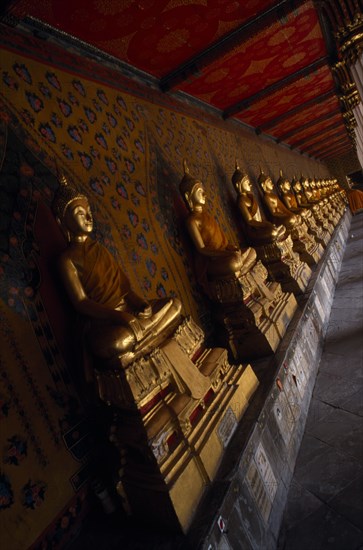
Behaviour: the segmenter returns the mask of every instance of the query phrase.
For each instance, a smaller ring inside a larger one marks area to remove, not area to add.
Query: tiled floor
[[[350,232],[332,307],[325,344],[307,420],[305,432],[298,457],[278,542],[278,550],[363,550],[363,388],[363,213],[352,218]],[[146,529],[126,518],[119,511],[114,515],[106,516],[95,509],[96,514],[88,519],[81,534],[67,550],[100,550],[186,550],[185,538],[180,535],[171,535],[154,528]],[[246,550],[241,547],[232,550]]]
[[[353,217],[333,303],[322,356],[302,442],[298,456],[279,537],[278,550],[318,550],[322,549],[341,550],[357,550],[363,547],[363,349],[363,213]]]

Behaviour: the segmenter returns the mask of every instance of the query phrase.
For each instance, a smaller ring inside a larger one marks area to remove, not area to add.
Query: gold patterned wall
[[[87,473],[87,415],[78,394],[73,360],[78,350],[68,348],[67,320],[72,315],[63,297],[55,272],[56,251],[62,247],[61,238],[51,213],[51,201],[57,186],[56,170],[63,171],[77,187],[89,196],[95,219],[95,238],[100,239],[118,259],[136,291],[149,299],[176,295],[181,299],[185,314],[191,314],[210,335],[213,329],[207,301],[198,289],[193,272],[193,253],[184,227],[185,207],[178,190],[183,173],[183,158],[187,158],[191,173],[204,181],[208,195],[208,206],[233,243],[244,243],[234,203],[235,196],[231,181],[236,157],[255,182],[261,168],[276,179],[281,168],[287,176],[330,176],[326,166],[261,139],[234,122],[225,123],[218,117],[139,84],[128,82],[120,73],[51,46],[44,52],[36,39],[6,32],[2,34],[2,48],[0,60],[1,90],[1,206],[0,248],[1,382],[0,395],[5,426],[2,443],[3,454],[0,481],[2,517],[8,549],[21,550],[38,540],[35,549],[48,537],[61,546],[83,514]]]

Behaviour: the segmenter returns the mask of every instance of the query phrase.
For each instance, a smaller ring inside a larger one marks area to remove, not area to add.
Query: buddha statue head
[[[278,179],[276,183],[277,186],[282,195],[283,195],[291,191],[291,186],[289,181],[286,176],[283,175],[282,170],[280,170],[280,174]]]
[[[190,175],[189,168],[185,158],[183,162],[184,170],[184,175],[179,185],[179,189],[187,207],[192,213],[195,210],[202,209],[205,203],[206,196],[203,184],[200,179],[194,177]]]
[[[235,165],[235,170],[232,176],[232,183],[234,186],[238,194],[241,194],[245,192],[251,192],[252,188],[251,187],[251,183],[249,177],[247,173],[241,170],[238,164],[238,163],[237,159]]]
[[[260,173],[258,178],[258,182],[261,188],[264,192],[264,193],[273,192],[274,188],[273,183],[271,177],[267,175],[263,172],[262,168],[260,168]]]
[[[52,209],[56,219],[64,234],[69,242],[72,236],[84,236],[91,233],[93,229],[93,220],[88,200],[86,196],[80,192],[73,186],[69,184],[66,177],[62,175],[59,182],[59,186],[55,194],[52,204]]]

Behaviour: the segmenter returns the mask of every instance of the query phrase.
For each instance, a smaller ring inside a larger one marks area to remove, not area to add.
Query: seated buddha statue
[[[53,212],[69,244],[59,258],[59,272],[67,293],[74,308],[81,316],[84,322],[86,341],[92,354],[101,359],[110,359],[120,356],[122,367],[130,363],[140,350],[144,350],[146,345],[152,346],[169,330],[176,325],[181,313],[181,302],[177,299],[166,299],[149,302],[139,296],[132,290],[128,279],[111,253],[101,244],[90,237],[93,227],[93,218],[87,197],[68,184],[63,176],[53,202]]]
[[[252,244],[259,244],[275,242],[285,236],[286,232],[286,228],[282,225],[276,225],[262,218],[260,207],[253,193],[251,183],[248,174],[240,170],[236,160],[236,167],[232,177],[232,182],[237,192],[237,206],[242,216],[247,237]]]
[[[295,214],[299,214],[305,220],[312,218],[312,214],[310,210],[299,205],[295,192],[293,190],[293,185],[296,186],[296,178],[294,178],[291,184],[287,177],[283,176],[281,169],[280,172],[280,176],[276,183],[280,193],[282,200],[285,204],[286,208]]]
[[[191,176],[185,160],[184,163],[184,175],[180,184],[180,191],[190,214],[186,220],[187,229],[197,252],[196,261],[196,274],[201,285],[206,289],[208,285],[207,281],[209,277],[227,276],[233,274],[245,274],[255,265],[257,254],[253,248],[242,249],[230,243],[214,218],[205,210],[206,194],[203,184],[200,180]]]
[[[301,221],[301,215],[292,213],[280,199],[275,191],[272,179],[261,170],[259,175],[258,182],[263,192],[263,196],[265,204],[269,212],[271,218],[274,223],[282,224],[290,231],[295,229]]]

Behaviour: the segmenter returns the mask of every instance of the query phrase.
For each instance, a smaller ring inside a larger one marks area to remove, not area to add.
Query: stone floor
[[[279,538],[277,550],[363,550],[363,376],[363,213],[353,217],[332,308],[322,356],[305,430],[292,481]],[[162,532],[152,526],[146,529],[121,515],[120,510],[108,516],[95,507],[95,513],[88,518],[80,535],[66,550],[95,550],[101,548],[109,550],[198,550],[187,546],[183,536]],[[234,550],[247,550],[242,547]]]
[[[332,307],[321,360],[308,415],[303,438],[297,460],[279,537],[278,550],[316,550],[320,549],[343,550],[357,550],[363,548],[363,352],[363,213],[352,218],[349,235]]]

